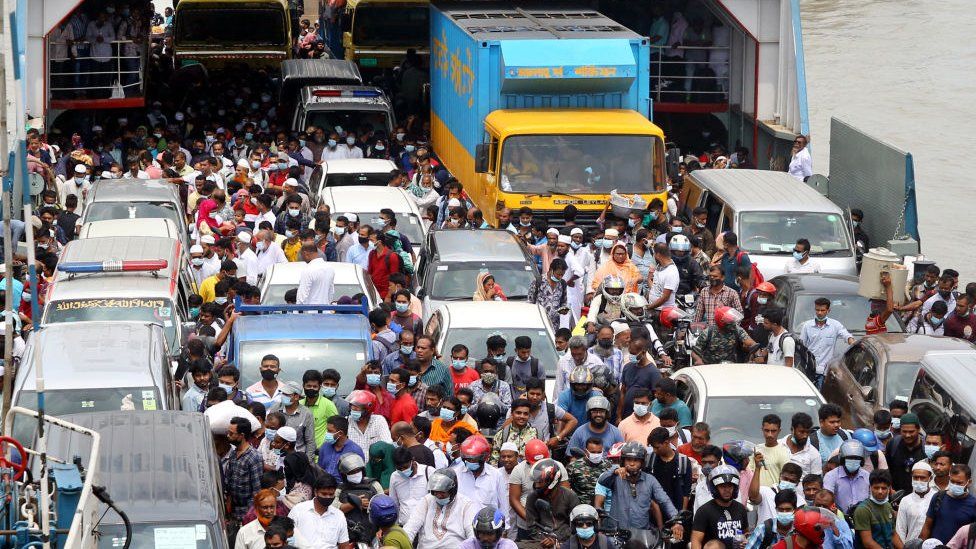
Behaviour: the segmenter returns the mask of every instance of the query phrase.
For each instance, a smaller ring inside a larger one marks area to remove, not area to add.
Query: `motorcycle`
[[[669,339],[664,345],[664,350],[670,357],[673,364],[672,369],[676,370],[693,365],[692,350],[699,336],[704,332],[707,327],[705,323],[692,322],[694,308],[691,313],[683,308],[679,308],[679,316],[671,321],[674,328],[670,335]]]
[[[620,528],[616,521],[603,510],[599,511],[600,523],[598,531],[614,541],[617,547],[632,546],[643,547],[647,549],[653,549],[657,548],[668,549],[674,544],[681,541],[673,538],[673,529],[676,524],[689,522],[693,514],[689,511],[682,511],[664,523],[662,528],[639,529],[631,528]]]

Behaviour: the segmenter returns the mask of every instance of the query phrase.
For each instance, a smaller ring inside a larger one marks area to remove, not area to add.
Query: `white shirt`
[[[407,521],[410,516],[411,511],[427,493],[427,482],[434,469],[424,464],[416,463],[416,470],[411,477],[406,478],[396,471],[391,475],[389,485],[389,495],[393,498],[398,510],[398,523],[402,525]]]
[[[259,261],[257,255],[248,247],[235,261],[238,265],[238,276],[244,276],[248,284],[257,285],[258,275],[261,274],[259,270]]]
[[[331,149],[327,146],[322,149],[320,160],[322,161],[337,160],[349,158],[347,151],[348,151],[348,147],[344,145],[338,146],[334,149]]]
[[[79,215],[83,215],[87,195],[92,187],[91,182],[86,179],[82,185],[77,185],[72,177],[66,180],[61,182],[58,189],[62,208],[66,211],[69,211],[66,205],[66,199],[68,195],[73,194],[77,195],[78,199],[78,207],[72,212]]]
[[[450,463],[445,453],[436,442],[430,439],[424,440],[424,446],[431,450],[434,455],[435,469],[439,469],[448,467]],[[423,415],[424,412],[417,415]]]
[[[805,147],[792,156],[789,166],[789,174],[801,181],[808,177],[813,175],[812,164],[812,158],[807,147]]]
[[[358,422],[349,420],[349,428],[348,437],[362,449],[367,452],[373,443],[380,441],[386,442],[392,444],[392,440],[387,422],[383,416],[373,413],[370,417],[365,431],[360,430]]]
[[[808,258],[806,263],[801,263],[795,259],[793,259],[785,265],[785,273],[794,273],[798,274],[809,273],[819,273],[821,268],[819,262],[812,259]]]
[[[936,490],[930,488],[923,496],[919,496],[917,493],[913,492],[903,497],[899,504],[895,525],[895,531],[900,537],[904,541],[915,539],[919,537],[922,528],[926,519],[926,514]]]
[[[260,251],[256,254],[258,262],[257,267],[257,272],[258,276],[262,276],[267,270],[271,266],[275,264],[288,262],[288,261],[282,249],[275,241],[266,243],[267,249]]]
[[[442,508],[431,494],[425,495],[415,507],[403,528],[410,540],[421,534],[415,547],[427,549],[457,549],[459,545],[467,539],[474,537],[473,520],[483,506],[462,495],[460,488],[453,502]]]
[[[332,303],[334,295],[334,283],[335,273],[334,268],[320,257],[315,257],[302,272],[299,282],[297,294],[297,303],[304,305],[326,305]]]
[[[277,219],[273,212],[269,210],[266,212],[257,216],[254,226],[257,231],[260,225],[264,221],[268,221],[271,225],[273,230]]]
[[[363,152],[358,146],[352,145],[343,145],[337,148],[342,148],[347,149],[343,152],[346,154],[345,158],[354,159],[360,159],[364,157]]]
[[[261,525],[259,520],[255,519],[245,525],[239,530],[236,538],[235,549],[265,549],[265,544],[264,537],[266,530]],[[302,534],[296,531],[291,545],[297,549],[308,549],[312,546],[307,542]]]
[[[111,22],[107,21],[99,25],[99,21],[91,21],[86,30],[85,40],[91,43],[90,54],[94,61],[99,62],[107,62],[111,60],[112,56],[112,43],[116,38],[115,31]],[[101,37],[101,42],[96,40]]]
[[[778,490],[765,486],[761,486],[759,490],[761,501],[758,506],[757,511],[758,515],[757,524],[769,519],[775,519],[776,515],[775,497]],[[806,504],[801,484],[795,490],[798,502],[797,501],[797,508]]]
[[[936,292],[923,303],[920,315],[924,317],[931,309],[932,305],[938,301],[942,301],[946,302],[948,312],[951,313],[955,310],[955,295],[950,293],[950,296],[948,300],[944,299]]]
[[[767,364],[780,365],[786,365],[785,358],[793,358],[795,354],[795,339],[792,335],[782,339],[783,343],[782,349],[780,345],[781,338],[786,331],[785,330],[779,334],[770,334],[769,343],[769,354]]]
[[[497,468],[487,463],[483,464],[483,470],[476,478],[463,462],[452,467],[458,478],[459,492],[464,494],[482,506],[492,505],[507,515],[510,508],[508,493],[508,482],[504,473]]]
[[[215,275],[220,271],[221,259],[215,252],[210,258],[204,257],[204,263],[201,269],[202,281],[211,276]]]
[[[816,448],[808,441],[801,450],[795,453],[791,451],[790,462],[799,465],[803,471],[803,475],[812,474],[822,474],[822,460],[818,449]],[[791,435],[787,435],[780,439],[779,443],[790,450],[787,440]]]
[[[314,500],[298,503],[287,516],[294,521],[296,534],[300,533],[305,539],[309,540],[308,547],[312,549],[336,549],[339,543],[348,543],[349,539],[345,517],[337,508],[329,507],[321,516],[314,507]]]
[[[671,290],[671,294],[667,301],[661,304],[658,308],[659,310],[665,307],[671,307],[675,306],[676,291],[680,282],[680,274],[673,262],[664,268],[655,270],[653,274],[653,280],[649,294],[649,301],[654,302],[664,294],[664,290]]]
[[[585,366],[592,372],[599,368],[604,367],[604,363],[596,356],[588,352],[582,365],[577,365],[571,353],[567,351],[557,364],[557,373],[555,381],[555,395],[558,396],[563,390],[569,386],[568,382],[568,378],[572,371],[578,366]]]

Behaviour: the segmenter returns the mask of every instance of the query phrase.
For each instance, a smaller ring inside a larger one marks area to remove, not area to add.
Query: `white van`
[[[808,185],[783,172],[760,170],[706,169],[694,171],[685,176],[681,196],[688,215],[697,207],[704,207],[708,212],[707,228],[715,235],[731,229],[738,237],[739,245],[750,257],[767,279],[784,273],[797,240],[801,238],[809,239],[811,246],[810,258],[820,264],[822,273],[857,275],[852,225],[846,212]]]

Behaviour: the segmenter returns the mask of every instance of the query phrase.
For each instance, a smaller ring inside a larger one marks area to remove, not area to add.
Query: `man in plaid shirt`
[[[737,292],[724,284],[724,274],[720,266],[712,265],[709,269],[708,276],[709,286],[701,289],[697,300],[694,322],[705,322],[710,326],[715,325],[714,313],[716,308],[723,306],[731,307],[742,313],[742,306]]]
[[[234,417],[229,426],[227,435],[228,439],[236,447],[230,455],[226,468],[224,492],[229,501],[233,518],[239,523],[247,512],[254,496],[260,488],[260,479],[263,473],[263,461],[258,451],[249,444],[248,440],[252,434],[251,424],[246,418]]]

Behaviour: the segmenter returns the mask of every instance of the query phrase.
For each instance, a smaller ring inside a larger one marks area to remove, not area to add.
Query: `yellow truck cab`
[[[429,0],[348,0],[345,8],[343,40],[344,58],[358,64],[361,69],[379,69],[396,67],[403,61],[408,49],[413,49],[423,57],[429,56]]]
[[[292,54],[292,32],[287,0],[180,0],[175,8],[173,45],[177,68],[198,62],[209,68],[221,68],[231,64],[245,63],[252,68],[262,67],[275,68]]]

